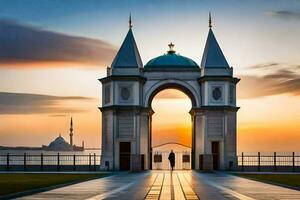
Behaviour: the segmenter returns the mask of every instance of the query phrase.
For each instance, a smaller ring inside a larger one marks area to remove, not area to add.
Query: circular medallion
[[[130,96],[130,90],[128,88],[124,87],[121,89],[121,96],[123,100],[128,100]]]
[[[218,87],[214,88],[214,89],[212,93],[213,99],[216,100],[220,100],[220,99],[222,95],[221,89]]]

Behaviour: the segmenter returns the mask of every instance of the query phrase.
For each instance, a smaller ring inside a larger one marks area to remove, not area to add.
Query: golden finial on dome
[[[171,54],[175,53],[174,46],[176,45],[171,42],[169,45],[168,43],[169,49],[168,53]]]

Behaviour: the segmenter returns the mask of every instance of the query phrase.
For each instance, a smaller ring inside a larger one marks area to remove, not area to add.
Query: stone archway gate
[[[102,105],[100,109],[102,113],[102,147],[101,168],[108,168],[112,170],[132,170],[151,169],[151,138],[152,114],[151,103],[154,96],[162,90],[169,88],[177,89],[183,92],[191,99],[192,105],[191,113],[192,127],[192,168],[205,170],[222,169],[232,169],[236,164],[236,113],[238,109],[236,105],[236,84],[240,80],[233,77],[233,68],[229,66],[210,28],[200,67],[190,59],[175,53],[173,43],[169,45],[170,49],[167,53],[151,60],[144,66],[141,60],[133,35],[131,25],[124,41],[111,66],[107,68],[107,76],[101,79],[102,87]]]

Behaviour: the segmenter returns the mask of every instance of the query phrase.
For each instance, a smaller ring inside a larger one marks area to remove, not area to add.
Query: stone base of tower
[[[211,154],[202,154],[200,155],[199,156],[199,169],[203,171],[213,171],[213,155]]]
[[[113,160],[112,156],[106,156],[102,155],[101,158],[100,170],[109,171],[114,170],[113,165]]]
[[[144,155],[142,154],[132,154],[131,157],[130,171],[135,172],[139,172],[144,170],[145,169],[144,160]]]
[[[224,169],[222,170],[233,171],[237,170],[238,163],[237,156],[235,155],[231,155],[233,156],[227,156],[226,159],[226,163],[224,163]]]

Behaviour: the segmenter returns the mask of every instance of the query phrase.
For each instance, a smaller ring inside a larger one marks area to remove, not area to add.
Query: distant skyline
[[[124,1],[74,0],[70,1],[46,0],[0,0],[0,146],[39,146],[53,140],[60,133],[66,137],[68,133],[70,116],[73,116],[75,144],[85,140],[87,146],[95,147],[101,144],[101,117],[98,108],[101,103],[101,85],[97,79],[105,76],[106,69],[111,63],[128,30],[128,15],[132,14],[134,34],[144,65],[151,59],[168,51],[167,43],[174,42],[176,52],[194,60],[200,65],[208,30],[208,12],[212,13],[212,28],[228,62],[234,68],[235,76],[241,78],[238,88],[238,104],[241,108],[238,113],[238,151],[300,151],[299,143],[300,133],[300,36],[300,1],[296,0],[254,0],[204,1],[190,0],[140,1],[136,0]],[[182,93],[172,90],[165,90],[153,100],[155,133],[189,145],[190,131],[190,118],[188,112],[190,108],[190,100]],[[179,108],[175,112],[183,118],[174,117],[173,109],[166,109],[166,103]]]

